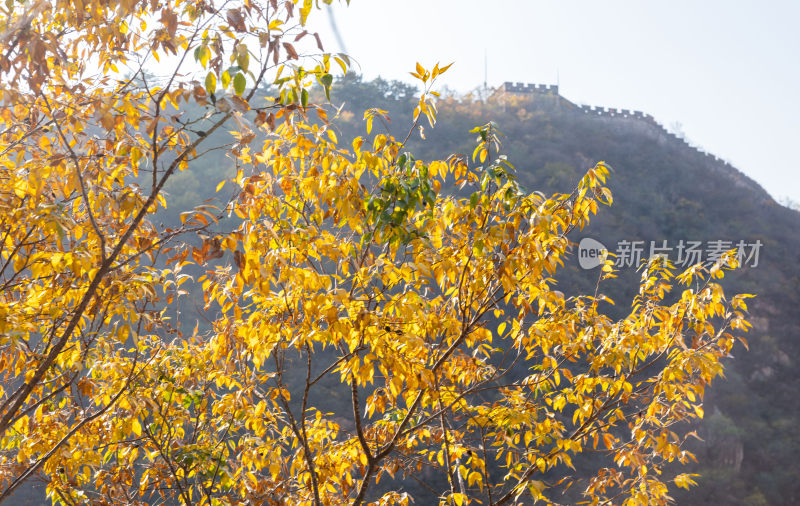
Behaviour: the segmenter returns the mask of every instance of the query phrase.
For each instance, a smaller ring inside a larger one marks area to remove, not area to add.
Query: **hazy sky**
[[[484,82],[484,53],[488,54],[488,84],[495,87],[506,81],[550,84],[559,79],[561,94],[575,103],[640,110],[651,114],[668,129],[679,122],[688,140],[732,164],[758,182],[777,199],[788,198],[800,203],[800,163],[795,152],[800,143],[800,0],[763,1],[673,0],[669,1],[599,0],[351,0],[351,6],[336,6],[333,12],[348,52],[360,65],[360,71],[368,78],[377,76],[408,81],[416,60],[430,67],[436,62],[456,62],[440,83],[458,91],[468,91]],[[325,16],[318,16],[312,28],[319,31],[329,50],[338,50]]]

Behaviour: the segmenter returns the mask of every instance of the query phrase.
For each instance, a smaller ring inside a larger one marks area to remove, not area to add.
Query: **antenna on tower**
[[[348,52],[341,34],[338,28],[334,13],[333,7],[329,5],[327,11],[330,27],[339,46],[339,50],[343,53],[348,53]]]
[[[484,70],[484,92],[488,92],[488,52],[486,48],[485,47]]]

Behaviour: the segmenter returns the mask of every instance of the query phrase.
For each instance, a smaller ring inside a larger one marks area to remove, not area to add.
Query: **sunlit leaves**
[[[437,108],[434,97],[438,97],[439,93],[431,89],[437,77],[445,72],[453,64],[451,63],[440,69],[437,63],[431,71],[425,69],[420,63],[416,63],[416,71],[411,73],[412,76],[420,80],[423,85],[423,92],[420,97],[417,105],[414,110],[413,119],[415,123],[421,114],[424,114],[429,122],[430,126],[435,125],[437,113]]]
[[[302,58],[302,26],[315,3],[299,1],[185,6],[122,2],[115,11],[102,2],[82,10],[55,3],[54,20],[15,3],[13,17],[38,15],[22,45],[4,40],[3,83],[31,77],[31,89],[3,88],[1,171],[7,190],[0,195],[4,242],[0,320],[3,398],[2,485],[29,471],[45,474],[53,501],[84,503],[89,496],[113,502],[158,501],[210,504],[361,504],[379,493],[371,488],[380,480],[441,473],[439,496],[457,505],[493,501],[556,500],[567,486],[581,487],[589,502],[624,500],[662,504],[668,497],[667,463],[691,461],[678,425],[703,415],[702,396],[747,323],[745,295],[727,299],[716,281],[733,262],[674,273],[670,264],[655,260],[643,269],[640,290],[625,318],[615,322],[603,312],[603,295],[569,296],[555,289],[554,277],[572,246],[568,235],[613,199],[605,183],[610,167],[599,161],[565,192],[547,196],[522,189],[493,122],[474,128],[475,148],[442,160],[422,160],[391,134],[388,112],[373,107],[364,113],[365,136],[342,144],[325,108],[314,102],[314,82],[329,94],[336,64],[345,72],[350,62],[344,54]],[[216,188],[235,193],[220,209],[206,202],[179,216],[179,230],[158,228],[150,218],[166,204],[162,192],[166,179],[209,150],[231,147],[204,145],[216,128],[232,129],[234,174]],[[157,56],[184,53],[195,67],[165,80],[140,72],[131,79],[112,79],[116,66]],[[417,65],[413,74],[423,85],[408,135],[421,132],[420,117],[434,125],[440,103],[431,84],[450,67]],[[181,328],[181,313],[191,287],[202,291],[202,325]],[[84,75],[80,56],[88,46],[106,74],[100,81]],[[66,29],[79,41],[63,47],[40,34]],[[278,92],[274,100],[254,98],[267,73]],[[407,494],[389,490],[376,500],[384,504],[409,504]],[[571,479],[578,463],[593,470],[584,483]],[[693,483],[691,475],[678,475],[671,485],[685,488]],[[613,263],[604,264],[602,278],[613,277]],[[183,245],[172,240],[186,232],[194,232]],[[124,24],[107,22],[112,15],[126,17]]]
[[[702,389],[722,371],[718,360],[730,350],[731,336],[717,333],[711,319],[724,315],[721,289],[712,283],[672,304],[664,303],[674,278],[669,266],[655,261],[643,272],[642,289],[628,317],[615,323],[598,309],[605,296],[569,298],[553,288],[550,277],[563,262],[569,243],[567,233],[583,226],[611,196],[605,184],[610,168],[601,162],[588,170],[571,193],[546,196],[524,192],[516,182],[513,165],[500,153],[500,134],[491,122],[472,131],[478,136],[472,165],[463,156],[431,161],[418,160],[374,122],[389,123],[385,111],[370,109],[363,114],[368,138],[356,138],[348,154],[323,129],[294,120],[281,124],[258,157],[272,169],[238,181],[243,193],[233,209],[247,223],[222,241],[235,258],[236,270],[216,269],[204,283],[209,304],[218,304],[226,311],[217,328],[237,327],[236,337],[225,341],[252,363],[251,376],[268,373],[267,361],[294,356],[323,370],[352,400],[354,434],[337,433],[333,447],[330,432],[308,430],[326,415],[294,413],[284,432],[297,452],[293,469],[273,474],[300,490],[296,502],[357,500],[382,474],[415,473],[428,466],[451,476],[452,490],[444,494],[452,503],[475,501],[489,485],[501,499],[510,500],[527,493],[543,501],[571,483],[569,477],[555,483],[540,478],[556,469],[572,468],[588,449],[604,453],[615,471],[599,468],[584,490],[590,499],[601,501],[619,494],[665,502],[668,488],[656,478],[664,462],[691,460],[680,435],[669,428],[676,422],[702,416]],[[305,393],[261,380],[262,397],[285,399],[276,409],[289,415],[289,400]],[[446,195],[440,184],[446,180],[469,190],[464,199]],[[504,469],[503,481],[490,483],[486,469]],[[299,87],[292,86],[286,102],[297,103]],[[332,461],[337,461],[343,481],[328,469]],[[502,367],[500,356],[510,353],[518,357]],[[692,276],[708,277],[711,272],[699,266]],[[510,383],[498,380],[513,373],[521,378]],[[317,381],[309,376],[305,387],[313,392]],[[690,330],[692,347],[681,335]],[[336,350],[332,356],[322,356],[322,349]],[[230,355],[219,354],[221,368]],[[614,275],[610,265],[603,277]]]
[[[222,245],[212,237],[203,239],[197,248],[179,247],[173,241],[185,233],[211,229],[222,212],[201,204],[173,229],[156,225],[153,216],[166,206],[163,186],[176,171],[191,170],[191,160],[210,149],[225,147],[204,145],[211,133],[232,118],[240,154],[255,137],[250,127],[248,83],[257,88],[282,57],[300,58],[298,38],[282,41],[284,33],[295,36],[295,29],[282,26],[296,16],[291,2],[192,5],[144,2],[85,2],[76,8],[73,2],[10,2],[1,14],[0,71],[1,88],[0,171],[6,190],[0,194],[2,233],[0,272],[0,359],[2,375],[0,423],[0,499],[4,499],[25,479],[38,474],[48,482],[48,498],[67,504],[86,502],[100,494],[113,502],[139,495],[145,502],[170,485],[185,502],[199,493],[181,488],[183,479],[225,498],[246,473],[228,468],[224,458],[232,449],[211,436],[187,428],[204,426],[209,417],[235,412],[241,401],[227,397],[224,388],[241,386],[235,378],[210,376],[201,387],[191,370],[227,351],[222,340],[200,341],[180,325],[179,299],[187,296],[188,275],[180,270],[189,262],[206,263],[221,259]],[[329,67],[320,65],[314,72],[330,84]],[[260,424],[239,424],[263,436],[264,418]],[[246,44],[256,40],[263,44],[261,53],[252,53]],[[275,112],[268,113],[259,124],[275,125]],[[213,407],[204,388],[218,387]],[[164,64],[156,75],[149,72],[154,61]],[[310,107],[307,94],[299,99]]]

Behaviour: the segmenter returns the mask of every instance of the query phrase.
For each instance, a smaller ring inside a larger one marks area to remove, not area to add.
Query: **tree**
[[[511,504],[526,495],[551,502],[570,485],[581,486],[589,502],[665,503],[668,483],[689,487],[689,474],[666,479],[668,463],[693,458],[682,446],[687,421],[702,415],[702,396],[734,342],[729,329],[746,330],[744,295],[727,300],[714,280],[737,261],[730,254],[708,269],[698,265],[675,277],[666,262],[655,260],[643,268],[642,284],[628,317],[615,322],[603,314],[599,289],[592,296],[566,297],[554,288],[554,275],[571,245],[567,236],[611,200],[604,162],[588,170],[571,192],[548,197],[519,187],[492,123],[478,127],[476,151],[439,160],[417,160],[405,145],[426,118],[432,127],[437,113],[433,81],[449,67],[415,68],[423,90],[404,141],[371,129],[388,119],[380,108],[365,111],[366,136],[343,148],[323,106],[312,103],[311,84],[330,91],[332,60],[347,70],[347,57],[323,53],[303,61],[293,44],[309,35],[303,28],[313,2],[87,2],[83,10],[62,1],[7,4],[3,36],[2,231],[1,357],[3,362],[0,473],[4,500],[32,474],[46,478],[49,498],[56,503],[178,502],[188,504],[409,504],[401,479],[418,479],[446,504]],[[221,211],[201,202],[178,229],[160,229],[150,219],[164,204],[163,187],[176,171],[187,170],[210,149],[215,129],[235,128],[230,154],[237,175],[219,184],[236,187],[236,197]],[[177,303],[187,295],[190,269],[204,269],[197,277],[212,324],[189,334],[177,331]],[[151,59],[163,58],[167,76],[145,74]],[[578,462],[591,468],[584,480],[570,474]],[[259,90],[270,81],[278,95],[268,102]],[[228,231],[214,224],[229,214]],[[600,277],[614,276],[609,262]],[[345,392],[346,404],[329,401]],[[675,283],[687,288],[671,296]]]

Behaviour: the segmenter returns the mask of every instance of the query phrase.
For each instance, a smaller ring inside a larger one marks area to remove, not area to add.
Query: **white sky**
[[[438,62],[456,62],[440,83],[461,92],[483,85],[485,52],[488,56],[488,84],[495,87],[506,81],[552,84],[559,78],[562,95],[576,103],[641,110],[650,114],[668,128],[679,122],[688,140],[732,164],[758,182],[777,199],[789,198],[800,203],[800,164],[794,150],[800,147],[800,10],[799,0],[673,0],[660,2],[640,0],[351,0],[351,6],[335,6],[335,17],[349,54],[360,64],[360,71],[368,78],[379,76],[408,81],[416,60],[429,67]],[[310,28],[319,31],[328,51],[339,50],[325,16],[318,13]]]

